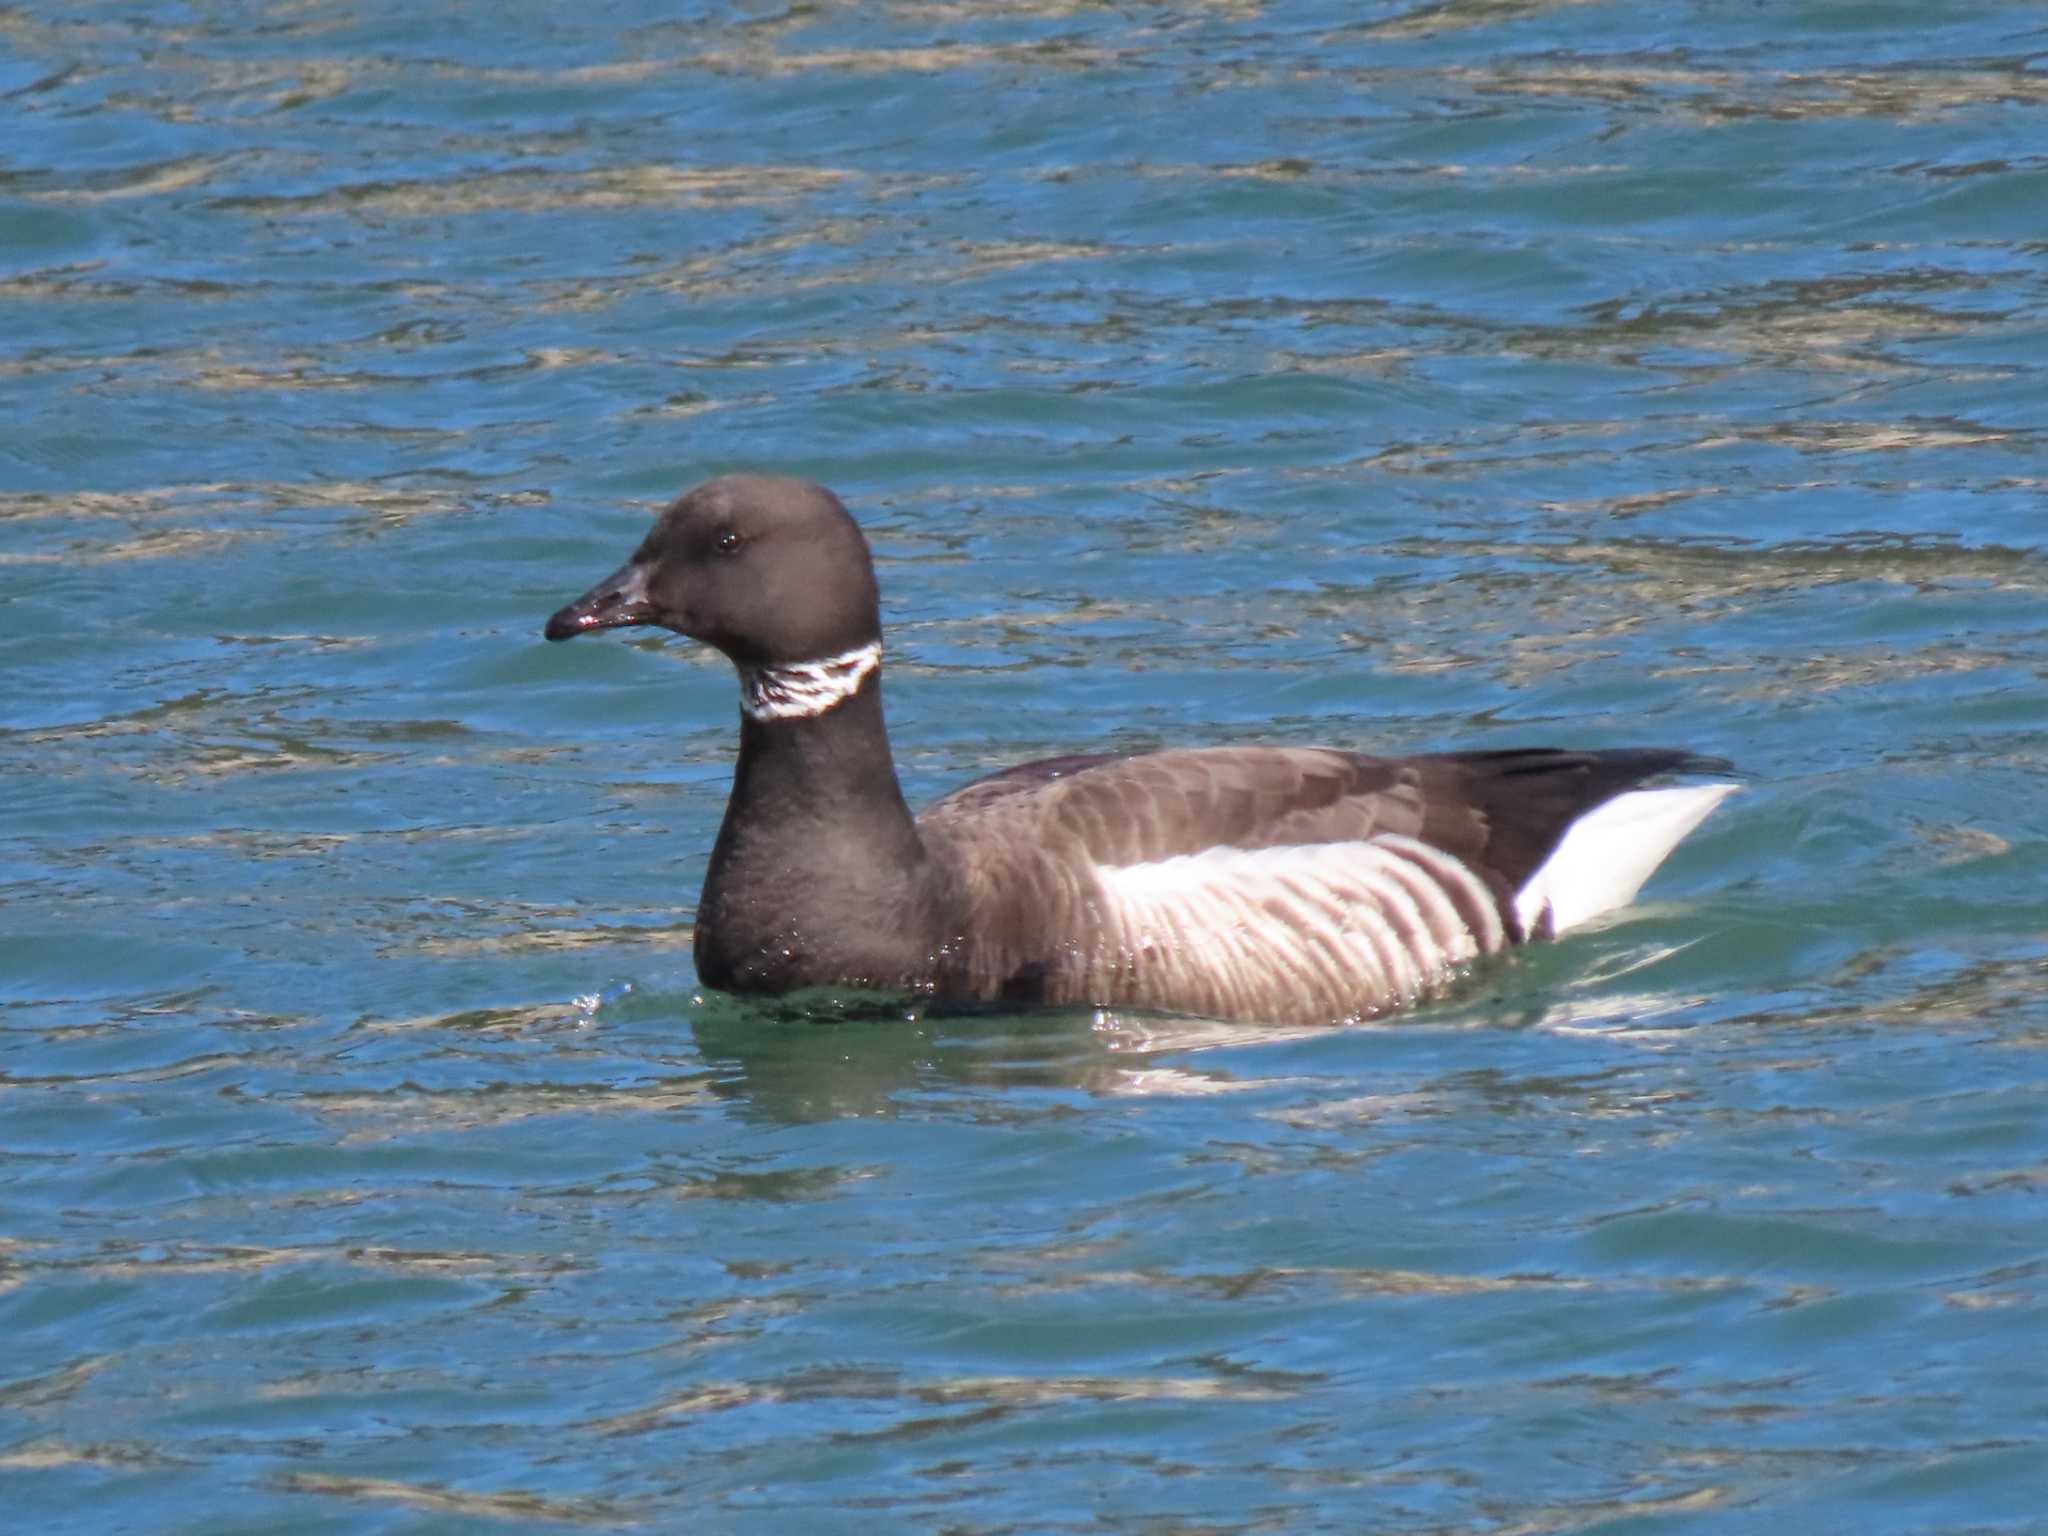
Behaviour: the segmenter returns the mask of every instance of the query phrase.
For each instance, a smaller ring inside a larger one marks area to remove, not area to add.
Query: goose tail
[[[1515,894],[1515,908],[1525,933],[1561,934],[1628,904],[1663,860],[1738,785],[1719,783],[1629,791],[1609,799],[1573,820],[1555,849]]]

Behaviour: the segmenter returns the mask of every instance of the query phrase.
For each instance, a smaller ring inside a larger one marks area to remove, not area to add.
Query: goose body
[[[879,609],[867,543],[841,503],[821,486],[783,477],[723,476],[674,501],[626,565],[547,621],[548,639],[630,624],[658,624],[714,645],[735,661],[741,684],[740,744],[734,782],[697,911],[694,955],[701,980],[724,991],[775,994],[822,986],[921,994],[943,1002],[1135,1008],[1274,1022],[1321,1022],[1380,1015],[1436,990],[1474,960],[1625,906],[1660,861],[1734,786],[1722,783],[1643,789],[1645,781],[1725,766],[1683,751],[1526,749],[1383,757],[1330,748],[1234,747],[1061,757],[1023,764],[972,782],[912,816],[895,776],[882,714]]]

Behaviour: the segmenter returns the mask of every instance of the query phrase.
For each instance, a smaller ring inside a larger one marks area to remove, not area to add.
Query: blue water
[[[2027,4],[1447,4],[488,6],[135,3],[0,8],[0,1509],[32,1531],[1771,1532],[2048,1531],[2048,502],[2048,17]],[[1313,1032],[1082,1016],[814,1024],[698,992],[690,912],[723,802],[735,717],[730,671],[673,636],[541,642],[544,615],[618,562],[659,502],[705,474],[751,465],[835,486],[872,532],[885,591],[892,731],[913,801],[1030,754],[1257,739],[1380,747],[1667,743],[1735,758],[1748,787],[1681,849],[1630,919],[1495,967],[1404,1021]]]

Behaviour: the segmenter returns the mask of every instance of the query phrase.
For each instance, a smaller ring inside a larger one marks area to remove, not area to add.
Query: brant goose
[[[737,666],[742,720],[735,777],[698,908],[693,949],[700,979],[716,989],[765,995],[825,986],[925,995],[941,1002],[1122,1007],[1285,1023],[1334,1022],[1383,1014],[1432,991],[1476,957],[1557,933],[1626,904],[1666,855],[1734,785],[1637,788],[1655,776],[1725,769],[1727,764],[1679,750],[1490,750],[1391,758],[1327,748],[1235,747],[1073,755],[1022,764],[967,784],[913,818],[899,789],[883,721],[877,588],[865,536],[832,492],[800,479],[736,474],[698,485],[669,506],[626,565],[546,621],[550,641],[617,626],[659,625],[718,648]]]

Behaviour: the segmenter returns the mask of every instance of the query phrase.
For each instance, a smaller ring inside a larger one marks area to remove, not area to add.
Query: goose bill
[[[587,631],[658,623],[655,607],[647,592],[647,568],[631,561],[577,599],[554,613],[547,621],[543,633],[549,641],[562,641]]]

